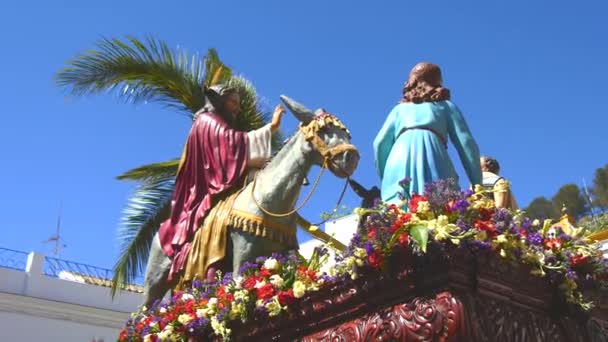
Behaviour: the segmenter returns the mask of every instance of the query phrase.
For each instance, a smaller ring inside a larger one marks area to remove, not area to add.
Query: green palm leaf
[[[211,48],[203,61],[198,55],[189,56],[184,50],[171,51],[167,43],[150,37],[146,39],[145,43],[133,37],[128,37],[125,41],[117,39],[103,39],[98,42],[96,49],[89,50],[67,62],[67,65],[56,74],[57,83],[68,90],[72,95],[79,96],[104,92],[110,90],[119,90],[118,94],[126,99],[135,103],[142,102],[159,102],[171,107],[186,111],[191,115],[204,106],[205,99],[202,88],[203,84],[208,85],[211,81],[224,82],[231,78],[232,71],[220,61],[216,51]]]
[[[158,230],[161,223],[170,216],[170,203],[174,187],[174,176],[149,181],[146,181],[139,185],[129,200],[120,226],[118,230],[118,238],[121,242],[120,249],[120,255],[113,269],[114,273],[112,281],[112,296],[114,296],[117,290],[122,288],[126,285],[131,284],[138,275],[143,274],[149,254],[150,247],[154,236]]]
[[[56,82],[73,96],[81,96],[113,91],[126,100],[133,103],[156,102],[187,113],[192,119],[194,113],[204,106],[203,86],[225,83],[237,89],[242,99],[241,105],[242,111],[237,122],[237,129],[248,131],[263,126],[268,118],[261,110],[255,89],[251,83],[242,77],[233,75],[232,69],[222,63],[215,49],[209,49],[203,60],[197,55],[189,55],[183,50],[173,50],[163,41],[149,37],[143,41],[128,36],[125,40],[113,39],[103,39],[97,42],[96,47],[81,54],[67,62],[65,67],[56,74]],[[120,255],[115,265],[112,294],[135,279],[145,268],[152,239],[161,224],[170,214],[170,202],[179,159],[137,167],[117,177],[121,180],[131,180],[139,182],[125,209],[118,235],[121,242]],[[278,146],[281,141],[280,135],[276,135],[273,146]]]
[[[168,178],[173,177],[176,175],[180,160],[178,159],[173,160],[145,165],[132,169],[116,177],[119,180],[144,181],[148,181],[163,178]]]

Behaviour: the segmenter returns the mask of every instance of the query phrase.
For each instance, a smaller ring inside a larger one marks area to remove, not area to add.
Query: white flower
[[[205,309],[198,309],[196,310],[196,314],[198,318],[208,318],[210,314],[210,310],[207,308],[203,308]]]
[[[270,276],[270,283],[274,286],[279,289],[283,287],[284,283],[284,280],[277,274]]]
[[[532,225],[535,226],[539,226],[540,224],[540,220],[536,219],[534,221],[533,219]]]
[[[159,328],[159,323],[157,322],[150,322],[149,326],[152,328]]]
[[[207,306],[211,309],[212,309],[216,308],[218,303],[218,299],[215,297],[211,297],[213,298],[210,298],[207,304]]]
[[[261,281],[256,281],[256,283],[254,287],[255,288],[257,289],[262,287],[266,285],[267,283],[263,280]]]
[[[157,336],[161,341],[166,340],[170,339],[169,338],[173,333],[173,325],[167,325],[163,331],[157,334]]]
[[[150,342],[152,341],[151,336],[151,334],[147,334],[149,335],[145,335],[143,339],[144,342]]]
[[[242,284],[244,280],[244,278],[240,275],[235,278],[234,279],[234,284],[235,282],[234,288],[238,290],[242,289]]]
[[[297,298],[301,298],[304,296],[306,289],[306,287],[304,283],[298,280],[299,281],[295,281],[293,285],[293,289],[294,297]]]
[[[166,314],[167,310],[165,307],[161,307],[159,311],[159,312],[164,314],[165,312]]]
[[[183,301],[194,300],[194,296],[190,294],[186,293],[184,293],[181,298]]]
[[[279,264],[277,260],[273,258],[268,258],[264,263],[264,267],[269,270],[274,270],[278,269]]]
[[[187,314],[182,314],[178,316],[178,322],[179,322],[184,325],[185,325],[192,321],[193,319],[193,317],[191,315]]]

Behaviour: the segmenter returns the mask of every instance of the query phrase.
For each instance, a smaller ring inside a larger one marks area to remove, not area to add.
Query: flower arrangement
[[[196,280],[188,290],[175,293],[169,301],[155,303],[151,308],[144,308],[138,313],[133,315],[119,335],[118,341],[186,341],[191,337],[203,337],[212,332],[226,340],[230,340],[231,330],[228,322],[239,321],[243,322],[257,318],[276,317],[286,310],[290,305],[310,292],[319,290],[324,284],[336,281],[326,274],[319,272],[319,268],[328,261],[327,248],[317,248],[310,259],[306,260],[295,254],[288,257],[276,253],[269,257],[261,257],[252,263],[245,263],[235,278],[231,273],[219,275],[217,281],[209,283]]]
[[[607,285],[608,264],[597,249],[581,239],[582,231],[576,231],[571,235],[547,221],[543,223],[525,218],[523,213],[494,208],[483,189],[459,191],[452,180],[440,180],[426,186],[423,194],[403,195],[401,204],[378,203],[373,209],[356,209],[362,220],[362,233],[355,235],[345,253],[337,255],[335,264],[327,274],[319,270],[328,262],[327,247],[315,249],[311,258],[307,260],[296,254],[286,256],[275,254],[244,265],[237,275],[225,274],[212,283],[195,281],[187,291],[175,293],[169,301],[159,302],[133,315],[119,335],[118,341],[186,341],[191,337],[205,337],[212,333],[229,341],[233,323],[276,317],[288,311],[301,298],[330,284],[351,279],[356,279],[366,272],[380,272],[388,270],[387,263],[393,253],[401,249],[424,255],[429,244],[469,250],[475,253],[495,253],[503,258],[531,266],[533,275],[547,278],[560,289],[567,302],[580,306],[584,310],[589,310],[592,305],[584,300],[581,289],[591,284]],[[409,184],[407,179],[400,183],[406,190]]]
[[[440,180],[425,186],[424,194],[403,195],[401,205],[379,203],[374,209],[358,209],[360,215],[365,216],[363,226],[367,234],[354,239],[349,250],[350,258],[364,257],[360,265],[382,270],[388,258],[396,248],[408,246],[418,253],[425,253],[429,244],[467,249],[475,253],[495,253],[506,259],[530,266],[534,275],[546,277],[560,289],[566,301],[576,305],[586,311],[592,308],[592,303],[584,301],[581,288],[594,285],[608,286],[608,262],[599,250],[582,239],[583,229],[569,230],[570,236],[563,227],[553,225],[549,219],[543,223],[526,218],[523,212],[495,208],[487,195],[491,191],[478,187],[474,190],[459,191],[452,180]],[[407,189],[409,180],[401,181],[402,188]]]

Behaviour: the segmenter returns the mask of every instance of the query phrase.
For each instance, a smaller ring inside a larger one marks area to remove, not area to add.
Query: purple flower
[[[262,264],[269,258],[265,256],[261,256],[257,258],[256,259],[256,263],[258,264]]]
[[[249,262],[245,262],[241,267],[239,270],[239,274],[241,275],[246,273],[249,271],[255,270],[258,268],[258,264]]]
[[[453,211],[457,211],[463,214],[465,213],[470,204],[467,200],[462,199],[458,199],[460,200],[457,200],[451,205],[450,210]]]
[[[533,245],[542,245],[543,241],[543,240],[542,236],[538,233],[530,233],[528,236],[527,240]]]
[[[441,212],[445,207],[448,203],[454,200],[460,199],[460,192],[458,189],[458,187],[453,179],[441,179],[434,182],[425,184],[424,189],[423,195],[426,197],[433,212]]]
[[[569,235],[565,233],[560,233],[558,237],[563,241],[568,241],[572,240],[572,237]]]
[[[566,276],[568,279],[575,280],[575,282],[578,278],[578,276],[575,271],[571,270],[569,270],[568,272],[567,270]]]
[[[367,254],[370,255],[374,252],[374,247],[372,243],[371,242],[367,242],[365,245],[365,249]]]

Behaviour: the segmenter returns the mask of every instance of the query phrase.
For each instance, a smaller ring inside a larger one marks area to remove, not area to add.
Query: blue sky
[[[0,14],[0,37],[3,47],[0,59],[2,118],[0,141],[2,192],[0,247],[49,253],[51,246],[40,243],[54,232],[59,204],[63,201],[62,234],[69,247],[60,252],[60,258],[111,268],[119,251],[116,230],[123,208],[134,186],[113,178],[131,167],[176,157],[180,153],[190,125],[189,119],[155,105],[129,105],[112,95],[70,99],[53,83],[53,75],[66,60],[91,47],[101,36],[114,37],[154,35],[193,53],[215,47],[225,62],[254,83],[270,111],[283,93],[313,108],[322,106],[339,115],[350,129],[363,157],[354,177],[368,187],[379,182],[373,166],[372,141],[391,108],[399,101],[402,85],[413,64],[426,59],[443,67],[445,85],[452,90],[453,100],[462,110],[483,153],[496,156],[501,162],[504,174],[512,181],[518,201],[524,206],[537,195],[551,196],[562,183],[591,181],[595,169],[608,163],[605,134],[608,121],[605,81],[608,77],[607,17],[608,5],[603,1],[554,2],[510,1],[436,1],[430,2],[394,1],[212,1],[20,1],[4,2]],[[343,183],[328,174],[302,214],[314,221],[320,212],[331,209]],[[293,117],[285,117],[283,128],[289,133],[297,126]],[[352,208],[359,202],[351,191],[344,202]]]

